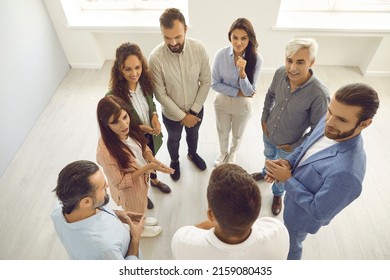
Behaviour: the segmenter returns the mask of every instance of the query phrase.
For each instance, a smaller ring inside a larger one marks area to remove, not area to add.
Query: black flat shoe
[[[154,204],[153,203],[150,199],[148,196],[147,209],[153,209],[154,208]]]

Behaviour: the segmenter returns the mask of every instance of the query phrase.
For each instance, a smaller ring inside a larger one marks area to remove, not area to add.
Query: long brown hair
[[[246,47],[245,54],[245,58],[247,62],[245,69],[246,75],[247,73],[248,79],[252,83],[257,81],[253,81],[255,69],[257,62],[257,52],[256,52],[258,45],[255,32],[253,27],[251,23],[248,19],[244,18],[239,18],[235,21],[234,21],[228,33],[229,42],[231,39],[231,34],[235,29],[239,29],[243,30],[248,34],[249,40],[248,46]]]
[[[109,119],[114,115],[114,121],[118,120],[123,110],[125,110],[129,116],[129,119],[131,116],[128,105],[121,99],[115,96],[106,96],[99,101],[97,108],[97,115],[101,136],[111,156],[115,159],[122,171],[130,167],[129,154],[135,157],[134,153],[126,144],[121,141],[115,132],[113,132],[109,126]],[[129,131],[129,136],[137,142],[138,142],[143,151],[145,149],[148,141],[140,129],[139,124],[134,119],[130,119]]]
[[[113,95],[121,98],[127,102],[131,102],[129,95],[129,89],[128,82],[123,76],[122,71],[124,67],[124,63],[127,58],[131,55],[135,56],[141,61],[142,67],[142,72],[139,81],[141,87],[145,95],[153,95],[154,88],[151,73],[148,66],[146,58],[144,57],[140,48],[137,44],[127,42],[118,47],[116,51],[116,58],[112,67],[111,71],[110,88]]]

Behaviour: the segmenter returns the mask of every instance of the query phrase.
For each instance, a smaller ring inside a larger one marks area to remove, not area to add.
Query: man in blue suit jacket
[[[271,182],[275,181],[284,182],[286,191],[285,200],[284,221],[290,236],[290,246],[288,259],[301,259],[302,251],[302,244],[308,233],[314,234],[324,225],[328,224],[337,214],[359,196],[362,190],[362,184],[366,167],[366,157],[363,146],[361,131],[370,125],[379,105],[378,93],[368,85],[355,83],[341,87],[335,94],[329,105],[327,113],[318,124],[311,135],[285,159],[271,160],[266,161],[266,181]]]

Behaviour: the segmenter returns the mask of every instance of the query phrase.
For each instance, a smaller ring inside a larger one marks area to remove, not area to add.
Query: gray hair
[[[308,48],[309,50],[309,54],[311,62],[316,56],[318,48],[318,45],[314,38],[297,38],[288,42],[285,49],[286,51],[286,58],[290,58],[294,55],[301,49]]]

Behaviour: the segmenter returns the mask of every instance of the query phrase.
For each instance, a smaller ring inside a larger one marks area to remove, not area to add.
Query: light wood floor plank
[[[69,162],[81,159],[95,160],[95,154],[98,135],[98,127],[96,121],[96,106],[101,97],[106,93],[112,62],[108,61],[101,70],[71,70],[59,87],[0,180],[0,204],[3,211],[0,212],[0,259],[67,259],[67,254],[56,236],[50,218],[51,211],[56,201],[52,192],[59,172]],[[309,235],[304,244],[303,259],[390,259],[390,191],[387,178],[390,171],[390,149],[387,149],[387,143],[390,138],[390,115],[387,110],[390,106],[390,79],[382,77],[362,77],[357,68],[315,66],[314,71],[328,86],[332,93],[342,85],[351,82],[363,82],[371,84],[380,94],[381,106],[371,127],[364,131],[365,145],[368,161],[363,193],[357,200],[335,218],[329,226],[323,228],[315,235]],[[201,173],[186,158],[186,146],[184,132],[180,148],[182,176],[179,182],[173,182],[167,174],[159,174],[160,179],[171,186],[173,193],[166,195],[152,188],[149,194],[156,208],[148,212],[149,216],[157,217],[164,231],[158,238],[142,239],[141,246],[145,259],[171,259],[170,242],[173,234],[180,226],[198,223],[205,219],[207,210],[206,193],[208,179],[213,168],[212,164],[219,148],[218,144],[213,105],[214,93],[211,90],[205,104],[206,109],[203,123],[200,130],[199,153],[206,161],[209,167]],[[269,73],[262,73],[258,85],[258,91],[253,99],[255,106],[254,114],[247,128],[242,145],[237,156],[237,163],[250,172],[259,171],[264,162],[260,122],[263,100],[273,75]],[[263,205],[260,216],[272,216],[270,209],[272,195],[269,183],[259,182]],[[169,156],[165,143],[156,157],[169,165]],[[117,208],[111,201],[110,206]],[[282,220],[282,214],[277,217]]]

